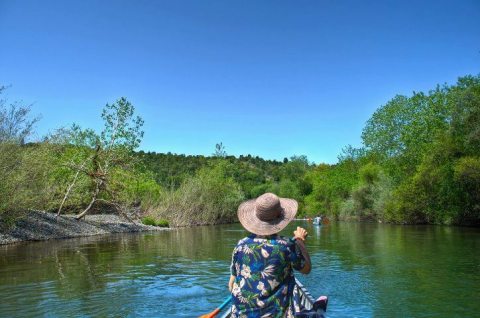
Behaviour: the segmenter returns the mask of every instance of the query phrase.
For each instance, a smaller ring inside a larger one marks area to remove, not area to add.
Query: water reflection
[[[236,242],[246,234],[238,224],[225,226],[188,228],[155,233],[125,234],[0,246],[0,316],[17,317],[61,317],[65,316],[86,317],[190,317],[213,310],[227,294],[226,285],[231,252]],[[480,256],[477,252],[480,244],[479,230],[425,226],[396,226],[376,224],[353,224],[335,223],[320,227],[300,222],[289,226],[284,232],[288,235],[298,225],[304,225],[310,233],[307,243],[314,267],[312,275],[299,277],[314,295],[327,294],[330,298],[329,317],[382,317],[403,316],[424,317],[475,316],[480,309],[477,301],[480,297]]]
[[[354,316],[368,317],[372,316],[381,317],[403,316],[418,317],[446,317],[457,316],[461,310],[466,316],[476,315],[480,308],[478,302],[480,278],[478,272],[480,257],[476,251],[480,242],[479,230],[463,228],[449,228],[430,226],[398,226],[374,224],[336,224],[329,227],[330,234],[322,236],[321,249],[322,259],[328,259],[330,263],[318,262],[329,271],[334,271],[325,287],[334,295],[339,292],[339,300],[346,300],[344,305],[331,307],[332,311],[339,310],[338,315],[347,317],[358,308],[367,306],[372,312],[362,310]],[[318,261],[318,253],[313,257]]]

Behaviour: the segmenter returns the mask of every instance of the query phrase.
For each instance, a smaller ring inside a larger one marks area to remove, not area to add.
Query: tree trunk
[[[89,211],[95,202],[96,202],[97,198],[100,188],[100,186],[98,182],[97,182],[95,191],[93,195],[92,199],[90,203],[84,211],[79,214],[76,218],[78,220],[85,216]]]
[[[57,217],[60,215],[62,208],[64,204],[68,197],[71,190],[75,184],[80,172],[82,171],[78,170],[72,182],[68,187],[63,199],[57,212]]]

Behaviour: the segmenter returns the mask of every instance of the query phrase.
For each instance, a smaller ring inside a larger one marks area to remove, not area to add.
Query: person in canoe
[[[311,260],[304,243],[308,233],[305,229],[297,226],[292,239],[278,235],[281,230],[285,228],[297,213],[298,204],[294,199],[280,198],[272,193],[265,193],[257,198],[242,203],[239,207],[237,212],[240,223],[251,234],[239,241],[232,253],[231,276],[228,284],[232,295],[231,317],[258,317],[267,318],[294,317],[293,291],[295,284],[294,269],[307,275],[311,270]]]

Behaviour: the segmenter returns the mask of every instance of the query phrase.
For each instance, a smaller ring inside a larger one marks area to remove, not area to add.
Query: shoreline
[[[133,223],[118,215],[114,214],[106,214],[86,215],[82,220],[76,220],[74,215],[61,215],[57,217],[55,213],[40,211],[29,211],[24,218],[15,222],[15,225],[9,228],[5,225],[2,219],[0,219],[0,245],[4,245],[29,241],[42,241],[54,239],[64,239],[118,233],[158,231],[168,230],[168,228],[158,227],[135,222]]]

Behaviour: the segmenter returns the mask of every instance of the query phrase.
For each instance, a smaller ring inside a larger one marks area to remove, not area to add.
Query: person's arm
[[[308,252],[306,248],[305,244],[303,240],[297,239],[296,241],[297,247],[299,247],[302,254],[304,258],[305,262],[304,266],[300,269],[298,270],[302,273],[305,274],[309,274],[311,270],[311,260]]]
[[[308,234],[308,232],[304,229],[300,227],[297,227],[297,229],[294,233],[294,237],[296,241],[296,244],[300,250],[304,258],[305,262],[304,266],[300,269],[298,270],[302,273],[305,274],[309,274],[311,270],[311,260],[309,254],[307,250],[304,242]]]
[[[228,287],[231,292],[233,288],[233,284],[235,280],[235,276],[233,275],[231,275],[228,283]]]
[[[236,276],[238,275],[237,271],[237,267],[235,266],[237,261],[237,256],[238,250],[236,246],[232,254],[232,259],[230,267],[230,273],[231,275],[228,283],[228,287],[230,291],[232,291]]]

